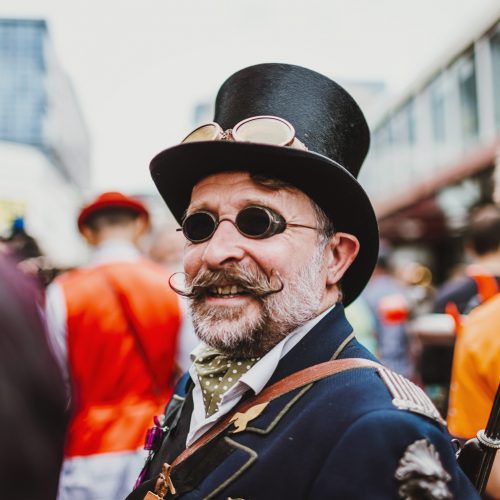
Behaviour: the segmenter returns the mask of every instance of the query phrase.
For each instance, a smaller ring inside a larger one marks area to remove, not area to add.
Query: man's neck
[[[92,252],[89,264],[91,265],[102,264],[115,261],[129,261],[138,259],[141,255],[138,249],[129,241],[125,239],[106,239],[92,249]]]
[[[492,252],[478,257],[475,261],[475,265],[484,268],[484,270],[490,274],[497,276],[500,276],[500,251],[498,252]]]

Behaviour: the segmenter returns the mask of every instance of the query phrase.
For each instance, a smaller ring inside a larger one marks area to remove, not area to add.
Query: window
[[[497,131],[500,131],[500,33],[498,30],[493,36],[490,41],[491,54],[492,60],[492,75],[493,79],[494,99],[495,126]]]
[[[436,142],[441,143],[445,142],[447,133],[446,128],[446,102],[445,89],[442,75],[438,75],[430,84],[429,89],[431,111],[432,129],[433,138]]]
[[[44,23],[24,21],[4,20],[0,25],[0,67],[4,69],[0,83],[0,139],[16,141],[39,145],[42,139],[42,127],[44,111],[43,49],[42,45],[45,32]]]
[[[414,100],[410,100],[400,106],[391,119],[391,142],[397,147],[407,147],[415,142],[416,126],[414,107]]]
[[[463,138],[467,140],[477,138],[479,129],[478,108],[475,65],[474,55],[465,56],[460,62],[458,69],[459,91],[461,114],[461,125]]]

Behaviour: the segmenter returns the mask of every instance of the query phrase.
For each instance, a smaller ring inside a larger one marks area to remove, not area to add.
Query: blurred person
[[[19,269],[24,273],[36,279],[42,287],[46,287],[55,277],[59,271],[53,266],[48,258],[43,253],[36,239],[27,232],[25,226],[25,221],[23,217],[16,217],[12,223],[10,233],[7,237],[2,240],[4,251],[12,257],[16,262]]]
[[[36,303],[37,290],[35,282],[16,269],[15,263],[0,255],[0,473],[0,498],[26,500],[35,498],[41,500],[55,500],[60,470],[63,458],[64,443],[68,420],[64,383],[57,365],[48,344],[40,313]]]
[[[161,264],[173,272],[181,271],[183,267],[182,263],[183,257],[183,252],[185,244],[185,239],[182,233],[176,230],[178,226],[173,223],[168,223],[155,231],[152,237],[148,252],[149,257],[154,261]]]
[[[464,234],[464,245],[469,263],[465,268],[465,272],[456,276],[439,287],[436,292],[433,304],[433,312],[439,314],[448,313],[453,319],[450,332],[451,341],[446,341],[439,343],[434,342],[428,345],[424,345],[418,361],[418,369],[427,391],[434,394],[433,399],[445,417],[448,411],[452,366],[454,354],[454,335],[458,333],[462,327],[463,316],[479,304],[498,293],[500,280],[500,208],[494,205],[486,205],[475,209],[471,212]]]
[[[345,308],[346,317],[356,333],[356,337],[361,344],[369,350],[372,354],[377,355],[376,319],[372,311],[367,302],[361,294],[350,305]]]
[[[381,240],[378,259],[373,273],[362,295],[372,312],[375,323],[376,352],[380,360],[389,368],[409,378],[413,376],[413,371],[407,328],[407,321],[409,313],[409,297],[410,293],[407,286],[394,276],[390,263],[391,251],[389,243]]]
[[[185,243],[185,239],[182,233],[176,230],[178,226],[173,224],[168,224],[156,231],[153,236],[148,254],[152,260],[164,266],[170,271],[175,273],[182,270],[183,266],[182,262]],[[178,367],[180,373],[186,372],[191,365],[190,352],[195,348],[198,343],[198,339],[195,334],[186,298],[181,297],[181,304],[183,315],[182,326],[180,330],[176,360]]]
[[[82,210],[78,218],[78,229],[93,250],[89,265],[60,275],[47,289],[47,321],[54,348],[71,388],[73,412],[67,439],[59,493],[59,499],[122,499],[130,489],[144,459],[144,453],[141,447],[154,416],[162,411],[165,399],[172,393],[175,359],[181,315],[178,297],[168,288],[169,272],[161,266],[141,256],[138,249],[140,240],[149,228],[149,213],[140,200],[115,192],[102,193]]]
[[[470,263],[465,270],[465,274],[446,282],[438,289],[435,301],[434,312],[439,313],[447,312],[447,306],[452,303],[460,314],[466,313],[476,306],[496,293],[500,290],[500,208],[495,205],[487,205],[478,208],[471,213],[464,237],[466,254]]]
[[[399,269],[396,275],[403,283],[407,285],[407,289],[411,306],[411,312],[412,316],[418,316],[430,313],[433,307],[435,295],[435,289],[433,283],[433,275],[429,263],[423,263],[419,261],[410,261]]]
[[[42,256],[42,252],[35,238],[28,234],[25,227],[25,222],[23,217],[17,217],[12,221],[11,231],[8,237],[4,241],[7,245],[11,254],[16,260],[23,261],[32,258],[36,258]]]
[[[467,316],[457,337],[454,353],[449,402],[448,418],[447,419],[450,432],[458,438],[465,440],[475,437],[478,431],[485,428],[500,380],[500,295],[496,295],[477,307]],[[490,495],[496,499],[500,499],[500,455],[498,452],[486,491]]]
[[[158,429],[159,439],[137,487],[128,500],[167,498],[226,500],[230,498],[277,499],[453,498],[470,500],[478,497],[456,463],[454,450],[437,411],[417,386],[382,366],[357,340],[343,308],[353,302],[367,283],[376,261],[379,240],[375,213],[356,177],[369,147],[369,130],[360,108],[343,88],[322,74],[291,64],[261,64],[237,71],[221,86],[216,101],[214,121],[191,132],[182,143],[162,151],[151,161],[151,173],[159,191],[182,228],[187,241],[184,254],[185,283],[176,287],[180,294],[188,296],[196,332],[202,342],[192,354],[193,364],[184,385],[185,398],[173,398]]]

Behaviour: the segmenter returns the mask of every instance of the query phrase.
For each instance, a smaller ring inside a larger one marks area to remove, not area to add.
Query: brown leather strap
[[[250,408],[256,405],[271,401],[293,390],[317,381],[331,375],[355,368],[377,368],[382,366],[378,363],[367,359],[359,358],[345,358],[347,359],[333,360],[312,366],[288,376],[265,389],[260,393],[240,403],[218,423],[202,436],[191,446],[187,448],[170,464],[174,467],[189,457],[206,444],[216,437],[231,425],[231,420],[236,413],[244,413]]]

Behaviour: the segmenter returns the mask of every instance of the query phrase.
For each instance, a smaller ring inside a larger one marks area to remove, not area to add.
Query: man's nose
[[[221,220],[216,230],[206,245],[202,258],[208,268],[216,269],[232,262],[237,262],[243,259],[245,255],[245,251],[242,244],[245,237],[240,234],[232,221],[227,220]]]

